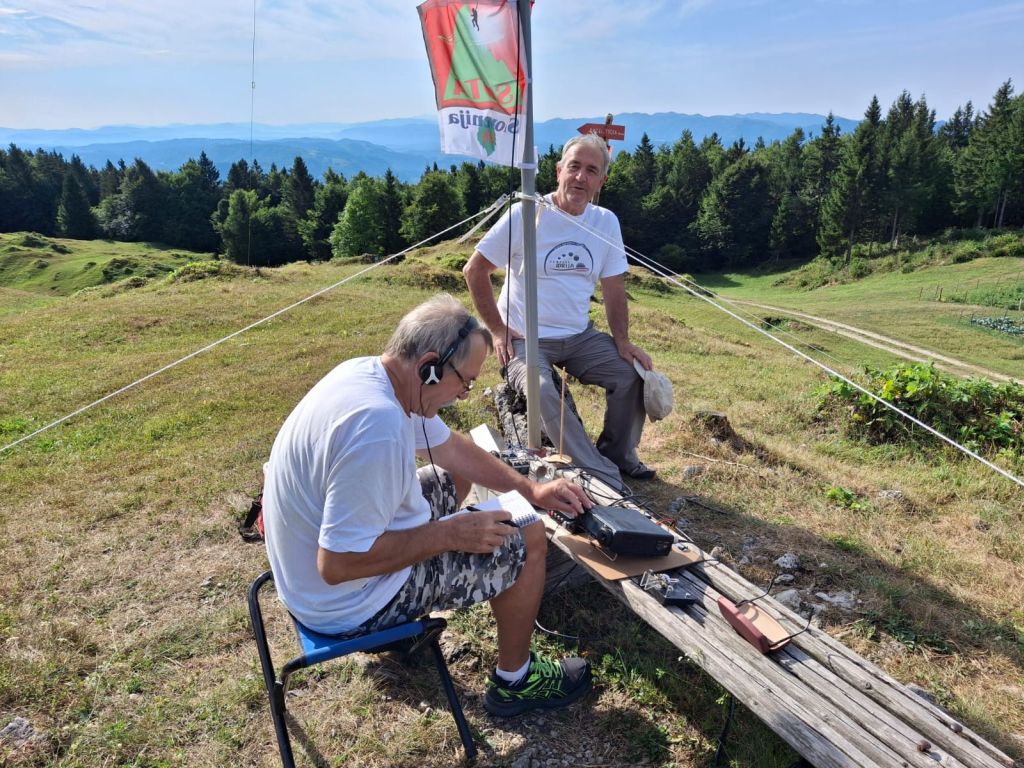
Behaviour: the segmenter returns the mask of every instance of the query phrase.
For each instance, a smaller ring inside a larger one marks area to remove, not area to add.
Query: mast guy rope
[[[478,217],[489,213],[492,209],[504,204],[507,198],[503,196],[490,207],[474,214],[453,225],[351,275],[242,328],[148,374],[139,379],[116,390],[0,448],[1,454],[78,415],[137,386],[250,330],[267,322],[364,274],[397,258]]]
[[[988,460],[925,423],[875,394],[846,376],[824,364],[759,326],[742,317],[737,313],[715,301],[709,296],[684,284],[675,273],[633,249],[626,249],[633,261],[647,268],[698,298],[780,345],[834,377],[839,379],[958,450],[974,459],[1023,488],[1024,480]],[[535,201],[553,211],[587,232],[608,244],[613,244],[601,234],[579,223],[542,197],[534,196]]]

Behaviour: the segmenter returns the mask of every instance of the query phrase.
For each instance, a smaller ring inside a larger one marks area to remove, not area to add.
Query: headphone
[[[463,341],[477,326],[475,319],[471,314],[458,332],[458,335],[448,348],[442,352],[436,360],[425,363],[419,369],[419,376],[422,383],[426,385],[434,385],[439,383],[443,377],[444,366],[453,356]]]

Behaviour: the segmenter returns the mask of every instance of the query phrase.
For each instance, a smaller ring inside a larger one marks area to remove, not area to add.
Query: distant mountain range
[[[274,125],[234,123],[197,125],[175,124],[160,126],[109,126],[92,129],[37,130],[0,128],[0,145],[14,144],[23,149],[57,151],[69,158],[76,153],[87,165],[100,168],[109,160],[130,163],[138,156],[155,170],[177,170],[184,162],[204,151],[224,176],[234,161],[255,157],[265,170],[271,166],[290,167],[296,156],[301,156],[312,174],[319,177],[329,168],[350,177],[361,170],[372,176],[381,176],[389,167],[401,180],[416,181],[425,168],[436,162],[442,168],[466,159],[439,153],[439,128],[433,116],[357,123],[321,123]],[[674,113],[627,113],[616,115],[615,122],[626,127],[626,141],[615,143],[616,148],[633,151],[645,132],[655,146],[673,143],[688,129],[698,141],[715,132],[727,146],[741,137],[750,146],[760,137],[769,142],[786,138],[799,126],[808,137],[818,135],[825,119],[823,115],[796,113],[709,116]],[[541,154],[550,146],[560,147],[584,122],[604,122],[604,116],[546,120],[535,125],[535,142]],[[834,120],[844,133],[852,131],[859,121],[838,117]]]

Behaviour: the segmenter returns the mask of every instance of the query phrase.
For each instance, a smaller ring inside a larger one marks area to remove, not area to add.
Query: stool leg
[[[436,666],[454,719],[466,753],[467,762],[471,763],[475,761],[477,754],[477,750],[468,723],[466,719],[452,681],[443,652],[436,637],[431,640],[430,646],[433,652]]]
[[[285,689],[281,683],[275,682],[273,691],[270,696],[271,713],[277,738],[280,755],[282,760],[283,768],[295,768],[294,758],[286,723],[285,714],[286,710],[285,699]]]
[[[294,768],[295,764],[285,719],[285,696],[284,683],[277,680],[266,634],[259,599],[259,592],[265,582],[272,580],[268,572],[257,579],[250,588],[248,602],[251,622],[257,646],[261,666],[268,695],[272,719],[278,744],[279,751],[284,768]]]

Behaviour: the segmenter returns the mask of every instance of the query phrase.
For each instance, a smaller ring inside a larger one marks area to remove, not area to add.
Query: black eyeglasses
[[[470,392],[473,388],[475,383],[475,379],[471,379],[467,380],[455,366],[449,360],[448,364],[456,374],[463,386],[465,392]]]

